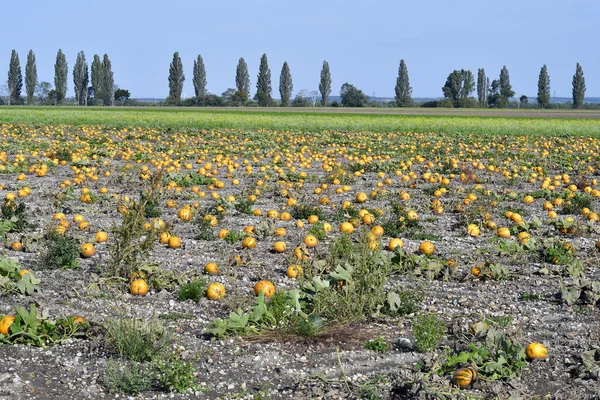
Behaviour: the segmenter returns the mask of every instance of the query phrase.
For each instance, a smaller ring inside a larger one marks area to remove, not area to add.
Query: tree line
[[[341,105],[336,101],[329,103],[331,91],[331,74],[328,62],[323,60],[318,90],[308,93],[302,89],[292,100],[293,84],[289,63],[284,62],[281,68],[279,83],[279,102],[272,97],[271,73],[266,53],[261,56],[254,97],[250,97],[250,78],[246,61],[242,57],[238,61],[235,77],[235,88],[229,88],[219,96],[207,92],[207,74],[202,56],[198,55],[193,64],[193,75],[194,97],[182,99],[185,77],[183,65],[179,52],[175,52],[169,67],[167,105],[228,106],[314,106],[318,105],[325,106],[363,107],[374,104],[361,90],[347,82],[342,85],[340,91]],[[448,76],[442,89],[443,99],[420,106],[457,107],[480,107],[505,108],[511,106],[510,100],[515,96],[511,83],[508,69],[504,65],[497,79],[490,80],[483,68],[477,69],[477,82],[471,70],[453,70]],[[22,96],[23,79],[18,53],[12,50],[9,66],[4,103],[9,105],[32,104],[36,101],[42,104],[64,104],[66,97],[69,69],[64,53],[59,48],[54,67],[54,88],[50,82],[38,82],[35,54],[29,50],[25,71],[25,100]],[[98,105],[103,106],[123,105],[130,97],[129,91],[119,88],[115,83],[111,62],[106,53],[102,59],[96,53],[89,69],[84,52],[80,51],[77,56],[72,72],[76,104],[82,106]],[[401,59],[396,80],[394,101],[383,105],[401,107],[415,106],[406,63]],[[583,108],[586,88],[582,67],[578,62],[572,82],[572,108]],[[537,107],[546,108],[550,107],[550,79],[547,66],[542,65],[538,79]],[[527,96],[521,96],[517,105],[530,106]]]
[[[65,54],[59,49],[57,53],[54,68],[54,87],[50,82],[38,80],[36,60],[34,52],[30,50],[27,56],[27,62],[25,68],[25,98],[22,97],[23,81],[19,57],[16,51],[12,50],[9,66],[8,77],[5,89],[4,103],[10,105],[19,105],[26,104],[31,105],[35,103],[56,105],[65,103],[68,86],[69,69]],[[129,90],[119,89],[115,83],[111,62],[106,53],[101,60],[99,55],[94,55],[90,68],[87,62],[85,54],[82,50],[77,55],[72,74],[75,96],[75,103],[80,106],[89,106],[94,105],[111,106],[119,102],[123,103],[130,97]]]

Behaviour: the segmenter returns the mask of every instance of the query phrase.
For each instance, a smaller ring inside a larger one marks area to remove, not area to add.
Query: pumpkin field
[[[40,107],[4,110],[0,113],[0,359],[0,398],[23,399],[175,398],[188,399],[498,399],[597,398],[600,394],[600,321],[597,306],[600,296],[600,125],[596,115],[574,112],[563,118],[544,116],[419,115],[268,112],[250,111],[108,110]]]

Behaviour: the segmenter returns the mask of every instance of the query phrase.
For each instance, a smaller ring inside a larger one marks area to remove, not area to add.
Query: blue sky
[[[491,80],[497,77],[504,64],[509,69],[511,82],[516,93],[536,97],[537,80],[541,66],[547,64],[550,76],[552,93],[558,96],[571,96],[571,81],[578,61],[583,67],[587,88],[586,96],[600,96],[600,52],[598,48],[600,5],[599,0],[541,0],[469,1],[335,0],[282,0],[214,1],[184,0],[158,1],[121,0],[87,1],[62,0],[53,2],[45,0],[30,0],[3,5],[0,29],[0,64],[7,72],[11,49],[17,49],[23,70],[29,48],[36,53],[39,80],[53,82],[53,67],[58,47],[66,54],[69,65],[69,94],[72,94],[72,68],[78,51],[83,50],[90,64],[94,54],[108,54],[112,62],[115,80],[119,87],[130,90],[132,97],[166,97],[168,93],[168,68],[174,52],[180,51],[186,75],[184,94],[193,97],[192,73],[193,61],[198,54],[202,54],[206,67],[209,92],[218,94],[235,85],[235,69],[239,58],[244,57],[249,67],[252,91],[254,92],[260,57],[266,52],[272,75],[273,97],[278,97],[279,74],[284,61],[289,62],[296,94],[300,89],[317,90],[322,60],[329,61],[332,75],[332,95],[337,95],[343,82],[350,82],[369,95],[393,97],[399,59],[406,59],[414,97],[438,97],[449,73],[454,69],[471,69],[476,77],[478,68],[483,67]]]

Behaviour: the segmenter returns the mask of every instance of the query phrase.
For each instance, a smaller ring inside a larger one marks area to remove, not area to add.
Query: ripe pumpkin
[[[388,250],[393,251],[398,247],[403,248],[404,246],[404,244],[402,240],[398,238],[395,238],[391,239],[387,247],[388,247]]]
[[[147,282],[143,279],[136,279],[131,282],[130,287],[130,293],[133,295],[146,295],[148,292],[149,288]]]
[[[286,272],[286,276],[292,279],[294,279],[303,274],[303,270],[301,266],[296,264],[293,264],[288,267]]]
[[[542,343],[532,342],[526,347],[525,352],[528,359],[533,360],[544,360],[548,357],[548,352],[547,348]]]
[[[84,318],[80,316],[76,315],[73,315],[71,318],[74,324],[84,324],[86,322]]]
[[[340,231],[343,233],[349,234],[353,233],[354,229],[354,227],[351,223],[347,222],[343,222],[340,226]]]
[[[0,334],[7,335],[9,331],[10,327],[15,320],[15,316],[9,315],[8,316],[4,316],[0,321]]]
[[[285,228],[279,227],[281,228],[276,228],[274,234],[276,236],[281,237],[285,236],[287,232]]]
[[[206,264],[204,269],[205,273],[206,273],[210,275],[215,275],[219,273],[218,265],[215,263],[210,263]]]
[[[216,282],[218,283],[212,283],[207,289],[207,290],[206,294],[208,299],[213,300],[219,300],[226,296],[226,292],[225,287],[220,283]]]
[[[178,211],[178,217],[183,221],[187,222],[191,220],[193,216],[192,210],[188,207],[185,207]]]
[[[307,235],[304,240],[304,244],[308,247],[316,247],[318,243],[318,242],[317,238],[313,235]]]
[[[452,378],[452,383],[456,385],[462,389],[466,388],[473,384],[477,379],[477,374],[476,369],[469,367],[457,370],[454,374]]]
[[[22,251],[23,247],[22,243],[18,241],[14,241],[13,243],[12,241],[10,248],[14,251]]]
[[[171,248],[180,248],[181,246],[181,241],[179,237],[175,236],[170,236],[168,240],[168,246]]]
[[[107,233],[103,231],[100,231],[96,233],[95,238],[97,243],[101,243],[106,242],[108,238],[108,234]]]
[[[242,242],[242,246],[243,248],[252,249],[256,247],[256,239],[252,237],[248,236],[249,237],[245,237]]]
[[[368,198],[367,194],[363,192],[359,192],[356,196],[356,202],[359,203],[364,203]]]
[[[425,241],[420,244],[419,249],[420,252],[426,255],[431,255],[434,253],[435,249],[434,245],[432,242],[428,241]]]
[[[282,241],[275,242],[273,248],[275,252],[280,253],[281,253],[285,252],[286,248],[286,243]]]
[[[510,230],[506,227],[499,227],[497,231],[497,235],[502,238],[508,239],[511,235]]]
[[[258,296],[262,290],[264,292],[265,297],[270,297],[274,294],[276,290],[274,284],[271,282],[266,280],[262,280],[258,282],[257,282],[254,287],[255,294]]]
[[[95,253],[95,249],[93,244],[91,243],[86,243],[81,246],[81,255],[83,258],[87,258],[92,257]]]
[[[480,229],[478,225],[476,224],[469,224],[467,228],[467,232],[469,236],[475,237],[480,235]]]

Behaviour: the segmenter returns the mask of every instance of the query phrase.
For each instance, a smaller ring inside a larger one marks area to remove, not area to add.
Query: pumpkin
[[[283,253],[286,249],[286,243],[282,241],[277,241],[279,242],[274,243],[273,248],[274,251],[278,253]]]
[[[258,296],[262,290],[264,293],[265,297],[272,297],[276,290],[274,285],[272,282],[265,280],[261,280],[255,284],[254,289],[255,294]]]
[[[191,220],[193,216],[192,210],[188,207],[185,207],[178,211],[178,217],[183,221],[187,222]]]
[[[354,227],[351,223],[347,222],[345,222],[340,225],[340,232],[348,234],[350,234],[354,231]]]
[[[218,283],[212,283],[207,289],[207,290],[206,294],[208,299],[213,300],[219,300],[226,296],[226,292],[225,287],[220,283],[216,282]]]
[[[304,244],[308,247],[316,247],[318,243],[318,242],[317,238],[313,235],[307,235],[304,240]]]
[[[31,272],[29,270],[25,269],[21,270],[19,272],[20,277],[22,277],[27,274],[31,274]]]
[[[23,247],[22,243],[18,241],[13,241],[10,246],[11,250],[16,251],[22,251]]]
[[[502,238],[508,239],[511,235],[510,230],[506,227],[499,227],[497,231],[497,235]]]
[[[367,194],[363,192],[359,192],[356,196],[356,202],[359,203],[364,203],[367,199],[368,198]]]
[[[544,360],[548,357],[548,352],[547,348],[542,343],[532,342],[526,347],[525,351],[526,355],[529,360]]]
[[[425,241],[420,244],[419,249],[420,252],[426,255],[431,255],[434,253],[435,249],[434,245],[432,242],[428,241]]]
[[[469,224],[467,228],[467,231],[468,235],[475,237],[480,235],[480,229],[478,225],[476,224]]]
[[[477,379],[477,374],[476,369],[469,367],[457,370],[454,374],[452,378],[452,383],[456,385],[462,389],[466,388],[473,384]]]
[[[147,282],[143,279],[136,279],[131,282],[130,287],[130,293],[133,295],[146,295],[148,292],[149,288]]]
[[[95,239],[97,243],[101,243],[106,242],[108,238],[108,234],[107,233],[103,231],[96,232]]]
[[[398,247],[403,248],[404,246],[404,244],[402,240],[398,238],[392,238],[388,244],[388,250],[393,251]]]
[[[83,258],[87,258],[92,257],[95,253],[95,249],[93,244],[89,243],[86,243],[81,246],[81,255]]]
[[[218,274],[219,271],[218,266],[216,263],[207,263],[204,268],[204,272],[210,275],[213,275]]]
[[[10,327],[15,320],[15,316],[9,315],[8,316],[4,316],[0,321],[0,334],[7,335],[9,331]]]
[[[248,236],[249,237],[245,237],[242,242],[242,246],[243,248],[252,249],[256,247],[256,239],[252,237]]]
[[[287,268],[286,275],[286,276],[292,279],[294,279],[303,274],[303,270],[301,266],[296,264],[292,265],[291,265]]]
[[[180,248],[181,246],[181,241],[179,237],[175,236],[170,236],[168,240],[168,246],[171,248]]]

